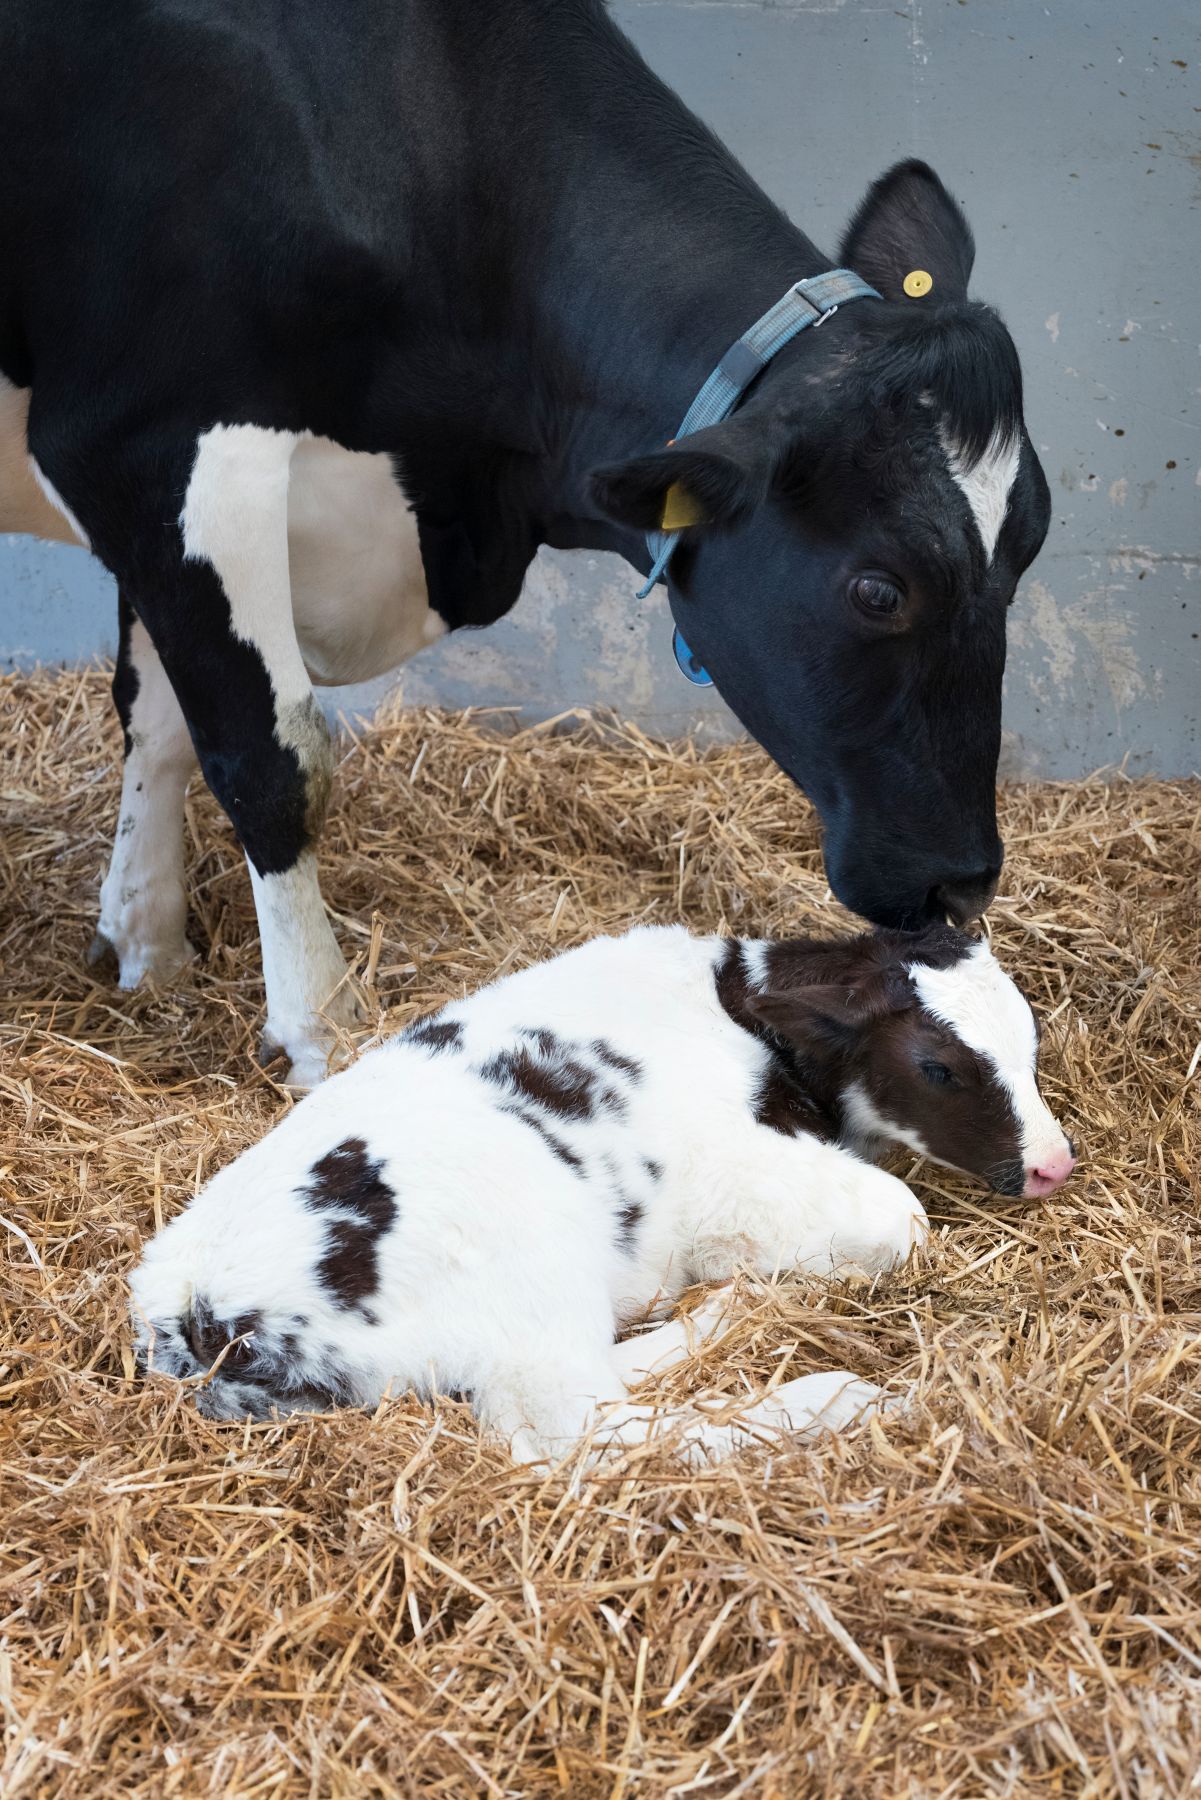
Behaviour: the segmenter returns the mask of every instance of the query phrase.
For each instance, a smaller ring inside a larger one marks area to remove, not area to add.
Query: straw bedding
[[[908,1414],[836,1439],[688,1473],[659,1447],[591,1473],[516,1471],[451,1402],[431,1411],[402,1396],[379,1409],[249,1428],[205,1423],[180,1391],[134,1379],[122,1279],[149,1233],[289,1104],[252,1057],[263,1001],[248,885],[230,833],[197,783],[188,802],[192,929],[203,959],[169,991],[121,994],[83,969],[118,792],[119,748],[102,673],[14,678],[0,687],[0,1096],[0,1548],[0,1792],[12,1795],[757,1795],[1180,1795],[1201,1791],[1201,1238],[1197,1231],[1201,787],[1121,781],[1009,789],[1002,805],[1010,859],[991,931],[1046,1015],[1045,1091],[1084,1147],[1083,1170],[1051,1204],[999,1203],[931,1168],[912,1176],[939,1229],[927,1255],[873,1288],[789,1282],[748,1292],[748,1317],[689,1380],[717,1394],[831,1365],[918,1391]],[[813,814],[756,750],[670,746],[584,720],[514,736],[500,720],[400,711],[347,743],[322,859],[324,889],[385,1030],[505,969],[641,918],[758,932],[843,925],[824,888]]]

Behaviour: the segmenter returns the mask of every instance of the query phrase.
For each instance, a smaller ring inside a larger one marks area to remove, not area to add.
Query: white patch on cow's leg
[[[278,732],[286,728],[291,711],[313,705],[311,685],[297,643],[292,613],[287,524],[291,456],[299,440],[296,434],[245,425],[217,426],[200,435],[180,519],[185,559],[209,562],[217,573],[228,598],[233,633],[258,651],[272,683]]]
[[[228,598],[233,634],[256,650],[271,681],[276,741],[295,753],[305,787],[305,843],[297,846],[297,860],[289,868],[261,873],[248,850],[261,937],[267,996],[267,1041],[286,1050],[293,1063],[288,1080],[295,1087],[311,1087],[324,1074],[333,1039],[322,1013],[343,1018],[354,1012],[356,997],[347,985],[331,1000],[346,970],[321,900],[312,850],[324,816],[333,764],[328,730],[315,700],[296,638],[289,577],[288,504],[290,463],[297,435],[241,425],[214,427],[200,436],[180,520],[186,559],[208,561]]]
[[[120,987],[132,990],[147,976],[165,979],[196,955],[185,934],[186,912],[183,846],[183,806],[187,783],[196,761],[194,748],[178,702],[143,624],[133,621],[126,654],[138,684],[126,725],[130,747],[125,760],[121,801],[111,860],[101,890],[98,932],[89,961],[110,947],[118,957]]]
[[[950,474],[963,493],[970,507],[984,548],[986,562],[991,563],[1008,507],[1010,493],[1018,471],[1021,452],[1020,437],[994,436],[980,457],[973,461],[966,457],[944,428],[940,425],[940,440],[949,465]]]
[[[306,849],[290,871],[261,876],[247,858],[259,924],[268,1009],[263,1048],[284,1050],[291,1060],[286,1085],[300,1091],[314,1087],[325,1077],[333,1036],[326,1019],[335,1025],[351,1023],[358,1013],[358,995],[344,979],[347,968],[331,928],[320,893],[314,852]]]

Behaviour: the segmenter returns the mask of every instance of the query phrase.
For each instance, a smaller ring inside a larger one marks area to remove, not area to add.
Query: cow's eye
[[[860,608],[875,616],[892,616],[899,611],[903,603],[904,596],[900,585],[884,575],[874,574],[861,574],[852,579],[850,586],[851,597]]]
[[[942,1063],[930,1061],[921,1063],[921,1072],[924,1079],[934,1085],[951,1085],[955,1081],[951,1070]]]

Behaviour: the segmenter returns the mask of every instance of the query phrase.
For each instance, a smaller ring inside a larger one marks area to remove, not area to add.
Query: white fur
[[[742,964],[748,986],[753,991],[761,990],[767,978],[767,955],[771,944],[765,940],[743,940]]]
[[[50,506],[61,515],[73,535],[83,547],[90,549],[90,540],[75,515],[33,457],[29,459],[31,471],[38,486]]]
[[[314,852],[305,849],[291,870],[262,877],[247,859],[259,926],[268,1009],[263,1044],[267,1050],[282,1049],[290,1058],[287,1084],[299,1092],[315,1086],[325,1077],[332,1038],[323,1016],[333,1024],[348,1023],[355,1015],[356,994],[344,981],[346,966],[326,914],[319,887]]]
[[[986,943],[981,942],[963,959],[944,971],[917,964],[908,970],[922,1005],[958,1036],[971,1049],[991,1063],[1010,1100],[1019,1123],[1022,1155],[1028,1170],[1069,1153],[1068,1141],[1039,1093],[1036,1076],[1037,1034],[1031,1009],[1018,988],[1003,971]]]
[[[132,990],[147,974],[160,978],[173,974],[195,954],[185,935],[186,909],[183,851],[183,803],[187,784],[197,758],[176,698],[143,624],[135,620],[130,637],[130,661],[138,682],[128,725],[130,748],[124,763],[122,794],[112,857],[102,888],[96,951],[110,946],[118,955],[120,987]]]
[[[292,711],[311,702],[311,684],[299,650],[292,615],[287,525],[290,466],[297,435],[248,425],[217,425],[200,435],[180,519],[185,559],[208,561],[219,576],[228,601],[234,634],[257,650],[272,682],[278,729],[282,735]]]
[[[930,1156],[930,1151],[919,1132],[901,1122],[887,1119],[878,1109],[862,1084],[853,1081],[843,1095],[843,1117],[844,1139],[862,1147],[865,1154],[870,1154],[872,1147],[891,1142],[898,1142],[922,1156]]]
[[[1008,507],[1010,493],[1018,471],[1021,451],[1021,439],[995,436],[978,459],[970,462],[942,427],[940,437],[952,477],[963,493],[969,505],[983,545],[987,562],[991,563]]]
[[[306,1098],[264,1139],[228,1166],[148,1248],[131,1284],[142,1344],[157,1365],[178,1376],[203,1372],[178,1327],[195,1297],[227,1321],[254,1314],[263,1345],[294,1336],[289,1365],[296,1383],[323,1383],[336,1371],[342,1395],[369,1406],[386,1391],[470,1390],[483,1425],[507,1437],[521,1457],[565,1451],[591,1430],[627,1444],[669,1427],[650,1410],[625,1403],[627,1385],[688,1339],[676,1324],[630,1351],[614,1347],[615,1331],[696,1279],[726,1279],[739,1266],[767,1275],[797,1267],[825,1274],[888,1269],[904,1258],[927,1229],[921,1205],[899,1180],[812,1136],[786,1137],[754,1121],[767,1051],[723,1012],[715,993],[715,972],[726,945],[672,928],[639,928],[618,939],[603,938],[498,982],[438,1015],[461,1028],[460,1045],[436,1050],[402,1037],[368,1054]],[[342,1302],[318,1274],[335,1225],[352,1230],[357,1213],[312,1203],[318,1165],[349,1140],[360,1140],[395,1202],[396,1216],[375,1241],[378,1286],[359,1303]],[[798,1383],[752,1408],[736,1427],[691,1413],[670,1421],[688,1449],[726,1450],[749,1434],[824,1428],[875,1404],[876,1392],[842,1372]],[[540,1123],[579,1166],[570,1166],[521,1114],[530,1104],[486,1072],[496,1055],[532,1046],[538,1030],[594,1075],[600,1100],[587,1118],[543,1110]],[[232,1417],[263,1407],[261,1389],[217,1376],[206,1393],[209,1410]],[[642,1210],[629,1242],[620,1221],[632,1202]],[[606,1050],[637,1061],[637,1075],[606,1057]]]

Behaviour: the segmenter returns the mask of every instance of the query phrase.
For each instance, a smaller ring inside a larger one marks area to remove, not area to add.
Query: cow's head
[[[859,301],[782,353],[731,419],[656,453],[595,473],[592,492],[607,517],[642,532],[660,525],[669,488],[684,490],[704,520],[683,533],[669,570],[672,608],[688,642],[744,725],[813,799],[824,822],[826,863],[832,886],[845,904],[879,924],[911,926],[948,912],[961,921],[984,909],[994,892],[1003,854],[994,817],[1007,609],[1019,577],[1043,543],[1049,520],[1049,489],[1023,424],[1019,363],[1011,338],[995,313],[966,299],[974,242],[960,209],[926,165],[910,161],[875,184],[846,232],[839,260],[877,287],[884,302]],[[910,298],[904,281],[916,269],[933,277],[928,292]]]

